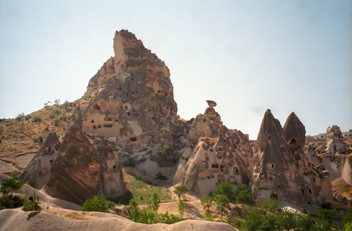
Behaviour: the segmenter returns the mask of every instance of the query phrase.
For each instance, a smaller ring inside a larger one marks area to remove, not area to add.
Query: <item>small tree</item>
[[[3,180],[1,184],[0,190],[1,194],[0,201],[0,209],[9,208],[13,208],[18,207],[23,205],[24,199],[16,195],[13,195],[13,193],[20,189],[23,186],[24,182],[20,179],[19,179],[17,175],[13,175],[11,178]]]
[[[213,202],[213,198],[212,197],[208,195],[204,195],[201,199],[201,203],[203,206],[204,210],[206,210],[206,212],[209,212],[209,210]]]
[[[189,190],[190,190],[188,185],[178,185],[180,186],[176,186],[174,190],[174,193],[178,196],[179,200],[181,200],[181,196],[189,192]]]
[[[4,195],[2,196],[6,196],[8,195],[13,196],[11,195],[22,187],[24,183],[17,175],[14,175],[10,178],[2,181],[4,182],[1,183],[0,192]]]
[[[109,208],[112,204],[112,202],[106,199],[105,196],[101,195],[96,195],[92,198],[90,198],[85,201],[82,206],[82,209],[88,211],[109,212],[108,211]]]
[[[157,211],[159,207],[160,201],[159,194],[156,192],[154,192],[152,196],[153,202],[152,200],[152,204],[151,206],[154,211]]]

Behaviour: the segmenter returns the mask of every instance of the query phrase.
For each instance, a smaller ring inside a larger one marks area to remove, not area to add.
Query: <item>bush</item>
[[[177,195],[180,201],[182,195],[183,195],[189,192],[189,190],[190,190],[188,185],[178,185],[180,186],[176,186],[174,190],[174,193],[177,194]]]
[[[178,210],[181,216],[183,216],[184,212],[184,204],[182,200],[179,200],[178,203]]]
[[[127,158],[124,163],[124,166],[129,167],[135,167],[136,163],[136,159],[131,157],[127,157]]]
[[[3,180],[1,184],[0,191],[3,195],[12,195],[12,193],[18,190],[22,187],[24,183],[17,175],[13,175],[11,178]]]
[[[24,205],[22,209],[24,211],[33,211],[40,210],[39,202],[39,198],[34,192],[33,196],[30,197],[25,200]]]
[[[129,207],[129,219],[136,222],[141,223],[148,224],[163,223],[170,224],[178,222],[183,220],[182,218],[174,215],[169,215],[168,212],[167,212],[163,214],[158,214],[149,206],[145,209],[139,209],[137,204],[135,200],[133,198],[130,202]]]
[[[21,121],[25,119],[25,115],[22,111],[22,113],[18,114],[16,118],[17,121]]]
[[[162,180],[167,180],[168,179],[164,173],[160,172],[158,172],[155,177],[155,179]]]
[[[82,206],[82,209],[86,211],[94,211],[103,212],[107,212],[109,211],[109,207],[113,205],[113,202],[110,201],[105,198],[105,196],[101,195],[96,195],[92,198],[90,198],[85,201]]]
[[[20,189],[23,185],[24,183],[17,175],[13,175],[11,178],[3,180],[1,184],[0,191],[2,195],[1,194],[0,201],[0,209],[9,208],[14,208],[22,206],[24,201],[23,198],[19,197],[20,196],[13,195],[13,193]]]
[[[236,201],[249,204],[252,202],[252,198],[250,193],[248,189],[244,189],[244,190],[239,191],[237,195],[236,196]]]
[[[41,116],[37,114],[38,115],[34,115],[32,118],[32,122],[33,122],[37,123],[42,122],[42,117]]]
[[[227,196],[223,194],[215,194],[213,197],[215,202],[217,206],[217,209],[220,213],[222,217],[224,213],[228,207],[228,206],[230,202]]]
[[[36,135],[32,138],[34,142],[38,142],[42,143],[43,141],[43,135],[42,134],[38,134]]]
[[[201,199],[201,204],[203,205],[204,211],[205,209],[207,213],[208,213],[211,206],[213,202],[213,201],[212,197],[208,195],[204,195]]]
[[[60,108],[55,108],[53,111],[53,115],[54,117],[64,113],[62,111]]]
[[[172,151],[172,150],[168,145],[164,145],[163,147],[158,154],[162,157],[165,158],[171,155]]]
[[[157,211],[159,207],[160,201],[160,199],[158,193],[154,192],[153,195],[153,199],[151,207],[154,211]]]
[[[15,195],[2,195],[0,198],[0,211],[1,209],[10,208],[16,208],[22,206],[24,202],[24,199],[22,197]]]
[[[234,201],[234,186],[228,182],[224,181],[222,181],[216,186],[215,190],[215,194],[221,194],[226,196],[229,201]]]

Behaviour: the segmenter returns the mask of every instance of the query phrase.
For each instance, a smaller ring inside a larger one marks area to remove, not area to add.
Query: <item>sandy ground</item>
[[[62,216],[44,211],[38,212],[24,212],[19,209],[6,209],[0,211],[0,230],[16,230],[20,231],[55,230],[59,231],[62,230],[82,230],[86,231],[115,230],[126,230],[167,231],[177,230],[178,231],[211,231],[220,230],[225,231],[236,230],[229,225],[224,223],[203,221],[199,220],[187,220],[170,225],[164,224],[157,224],[149,225],[136,223],[119,216],[106,213],[87,213],[83,214],[90,219],[76,219],[73,217]],[[84,212],[75,212],[79,214]]]

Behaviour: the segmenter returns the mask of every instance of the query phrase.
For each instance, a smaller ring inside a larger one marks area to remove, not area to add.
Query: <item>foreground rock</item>
[[[187,220],[170,225],[164,224],[157,224],[149,225],[136,223],[116,215],[94,212],[90,213],[76,212],[70,216],[64,217],[56,215],[52,213],[44,212],[24,212],[19,209],[5,209],[0,211],[0,226],[2,230],[20,230],[24,231],[29,230],[80,230],[89,231],[112,230],[124,230],[126,231],[133,230],[169,231],[176,230],[212,231],[217,230],[230,231],[237,230],[228,224],[217,222],[212,222],[196,220]]]

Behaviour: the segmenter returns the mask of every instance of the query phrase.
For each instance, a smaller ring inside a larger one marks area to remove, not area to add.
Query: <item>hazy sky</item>
[[[189,119],[205,111],[207,98],[218,102],[217,110],[227,128],[235,128],[250,134],[251,140],[256,138],[265,110],[270,108],[275,117],[279,119],[282,125],[293,110],[305,125],[307,133],[313,135],[325,131],[328,126],[338,124],[344,132],[352,127],[352,2],[347,0],[331,1],[318,0],[314,1],[276,0],[259,1],[213,0],[183,1],[147,0],[134,1],[52,0],[32,1],[0,0],[0,118],[14,117],[23,112],[27,114],[42,108],[45,102],[57,99],[73,101],[83,95],[89,80],[109,57],[113,56],[113,37],[116,30],[127,29],[132,32],[169,67],[179,114],[182,118]]]

